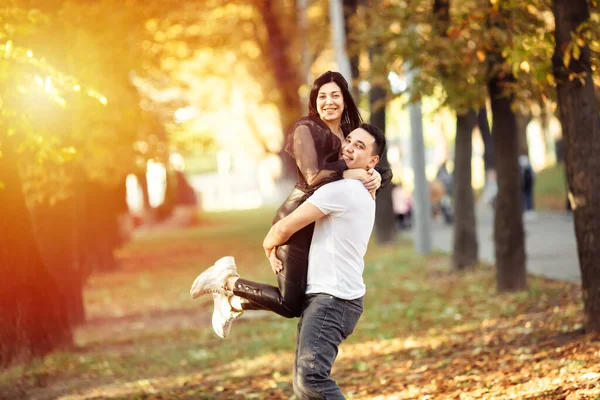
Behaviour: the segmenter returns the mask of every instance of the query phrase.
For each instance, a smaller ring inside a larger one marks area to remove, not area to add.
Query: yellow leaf
[[[486,55],[485,51],[481,50],[478,50],[476,54],[479,61],[482,62],[485,60],[486,56]]]
[[[563,55],[563,62],[564,66],[568,68],[570,63],[571,58],[571,54],[570,51],[565,51]]]
[[[578,45],[574,45],[573,48],[573,57],[575,60],[579,60],[581,53],[581,49]]]

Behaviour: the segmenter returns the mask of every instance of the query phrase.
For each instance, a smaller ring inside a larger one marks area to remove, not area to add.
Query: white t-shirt
[[[375,202],[360,180],[343,179],[324,185],[306,200],[321,210],[326,216],[316,221],[310,249],[309,258],[306,293],[326,293],[345,300],[351,300],[364,296],[366,289],[362,276],[364,268],[364,258],[374,223],[375,213]]]

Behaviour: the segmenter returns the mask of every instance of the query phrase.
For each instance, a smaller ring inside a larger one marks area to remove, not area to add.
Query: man
[[[311,223],[316,222],[310,249],[306,296],[299,324],[293,379],[294,393],[298,399],[331,398],[344,398],[339,386],[329,375],[338,352],[338,347],[353,331],[362,313],[364,295],[366,290],[363,280],[364,258],[374,222],[375,203],[361,181],[345,179],[324,185],[296,210],[273,226],[262,244],[268,256],[275,247],[284,243],[293,233]],[[370,124],[363,124],[349,134],[342,149],[342,156],[350,168],[371,169],[377,164],[385,148],[385,138],[380,130]]]
[[[293,212],[273,225],[264,240],[263,246],[275,273],[281,271],[281,262],[275,258],[275,249],[286,242],[293,234],[311,223],[315,222],[309,257],[306,294],[299,323],[293,379],[294,393],[298,399],[344,399],[338,384],[329,376],[338,351],[338,347],[353,331],[363,311],[363,299],[366,289],[362,276],[364,268],[364,258],[373,227],[375,214],[375,202],[361,181],[352,179],[342,179],[322,186]],[[224,283],[237,274],[231,257],[224,257],[198,278],[193,287],[202,287],[203,291],[213,293],[215,305],[213,316],[213,327],[219,336],[225,337],[233,320],[242,312],[235,301],[238,296],[231,296],[231,283]],[[342,156],[349,168],[372,169],[378,162],[385,149],[385,137],[380,130],[370,124],[362,124],[348,135],[342,148]]]

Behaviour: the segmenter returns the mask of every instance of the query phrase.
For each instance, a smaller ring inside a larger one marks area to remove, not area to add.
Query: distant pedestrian
[[[437,172],[436,176],[436,180],[440,181],[444,185],[445,191],[448,196],[452,196],[453,192],[453,178],[452,174],[448,170],[448,166],[447,168],[448,161],[444,160],[440,166]]]
[[[401,183],[393,185],[392,192],[392,201],[394,214],[398,223],[399,229],[407,229],[411,227],[412,203],[412,199],[409,193],[403,188]]]
[[[522,199],[522,210],[527,216],[535,217],[534,196],[535,173],[532,167],[528,155],[521,155],[519,158],[519,163],[521,175]]]

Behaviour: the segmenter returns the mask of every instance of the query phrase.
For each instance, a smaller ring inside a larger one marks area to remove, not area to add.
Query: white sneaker
[[[198,276],[192,285],[190,292],[191,298],[196,298],[202,295],[212,293],[217,293],[225,296],[227,295],[226,284],[227,279],[231,276],[239,276],[236,271],[236,267],[234,258],[230,256],[226,256],[221,258],[212,266]]]
[[[530,221],[534,221],[538,219],[538,216],[535,210],[531,210],[524,212],[523,217],[524,221],[528,222]]]
[[[233,320],[242,315],[243,311],[237,311],[232,308],[228,297],[220,294],[213,294],[214,308],[212,319],[212,327],[216,334],[223,339],[227,337],[231,328]]]

